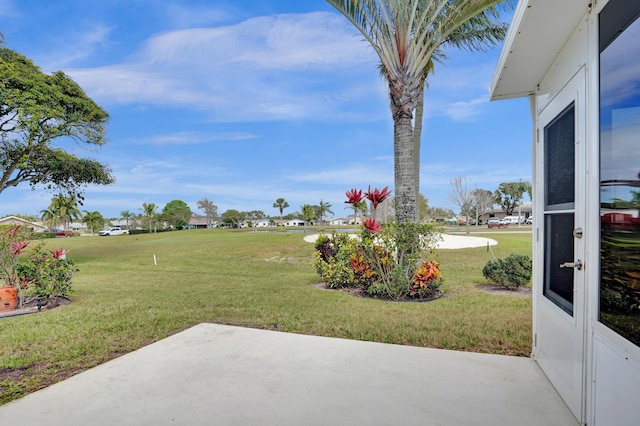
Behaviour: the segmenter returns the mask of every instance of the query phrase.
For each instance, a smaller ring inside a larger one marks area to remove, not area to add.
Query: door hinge
[[[537,347],[537,333],[535,333],[534,336],[534,347]]]

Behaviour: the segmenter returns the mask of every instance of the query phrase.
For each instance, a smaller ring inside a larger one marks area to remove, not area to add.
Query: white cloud
[[[354,164],[345,166],[340,168],[326,169],[318,171],[313,171],[305,173],[297,173],[288,175],[287,179],[295,182],[306,183],[314,183],[326,186],[333,185],[345,185],[362,187],[366,185],[389,185],[389,182],[393,182],[393,161],[389,162],[380,162],[363,165]]]
[[[489,102],[488,98],[482,97],[484,98],[478,98],[467,101],[461,101],[450,104],[445,113],[454,121],[471,121],[483,114],[483,107],[488,106]]]
[[[234,25],[211,28],[196,28],[165,32],[152,37],[124,63],[95,68],[78,68],[66,70],[84,89],[102,105],[125,104],[149,104],[190,108],[203,112],[213,121],[258,121],[303,118],[321,120],[329,118],[349,120],[371,117],[369,101],[372,95],[386,105],[385,85],[377,76],[375,56],[369,47],[355,36],[339,15],[315,11],[307,14],[291,14],[252,18]],[[360,103],[364,106],[358,113],[347,113],[347,107]]]
[[[71,32],[64,35],[62,40],[57,45],[55,51],[39,57],[39,62],[42,61],[44,72],[52,72],[66,67],[73,63],[89,57],[95,53],[99,48],[104,46],[109,43],[109,37],[112,30],[109,26],[99,22],[88,22],[81,24]]]
[[[185,145],[202,144],[223,141],[239,141],[258,138],[255,134],[243,132],[232,132],[212,134],[211,133],[192,131],[185,131],[167,134],[151,136],[141,139],[127,140],[128,143],[148,144],[159,145]]]

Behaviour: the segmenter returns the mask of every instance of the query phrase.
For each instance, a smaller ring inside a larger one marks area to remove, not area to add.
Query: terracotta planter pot
[[[15,289],[9,285],[5,287],[0,287],[0,312],[14,310],[17,304],[17,293]]]

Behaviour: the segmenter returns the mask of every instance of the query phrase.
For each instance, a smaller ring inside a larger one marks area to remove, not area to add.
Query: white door
[[[540,266],[535,273],[534,324],[534,357],[578,420],[583,421],[583,406],[585,367],[585,281],[584,270],[585,248],[583,231],[585,223],[585,85],[584,69],[581,69],[572,79],[539,114],[536,149],[536,182],[535,201],[538,214],[535,232],[535,250],[536,264]]]

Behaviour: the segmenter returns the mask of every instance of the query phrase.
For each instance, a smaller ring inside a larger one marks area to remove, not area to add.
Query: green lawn
[[[446,297],[429,303],[389,302],[354,297],[344,292],[317,289],[311,285],[319,280],[312,266],[313,245],[302,241],[302,234],[239,232],[227,230],[192,230],[150,235],[69,238],[47,241],[50,248],[66,247],[80,270],[74,278],[72,304],[43,313],[0,319],[0,404],[6,402],[202,322],[230,324],[307,334],[420,346],[523,356],[528,356],[531,350],[531,300],[527,298],[490,294],[475,289],[477,284],[487,283],[480,270],[492,257],[486,248],[438,251],[432,256],[440,261],[445,280]],[[492,248],[496,256],[503,257],[510,253],[531,254],[531,234],[502,231],[482,234],[497,239],[500,244]]]

